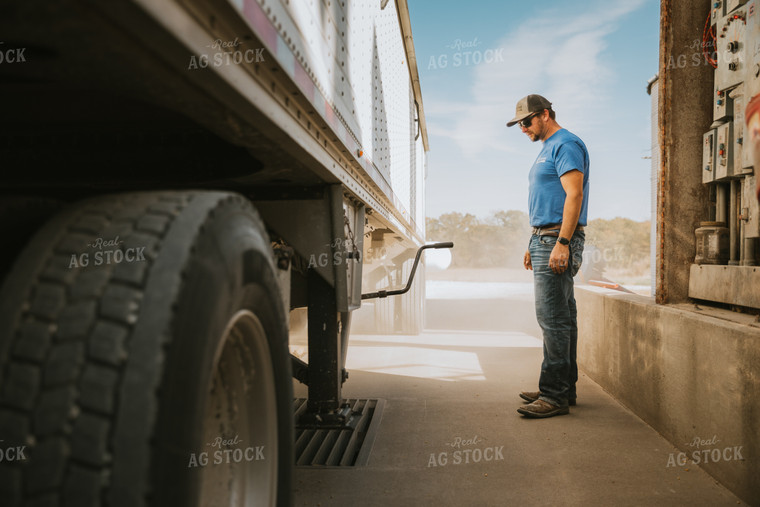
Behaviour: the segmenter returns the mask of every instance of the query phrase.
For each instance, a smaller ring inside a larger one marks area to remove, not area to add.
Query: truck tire
[[[287,326],[268,237],[256,211],[244,197],[226,192],[146,192],[98,197],[71,205],[42,227],[19,256],[0,290],[0,441],[0,450],[13,449],[14,460],[0,462],[0,493],[4,505],[127,506],[290,505],[293,458],[292,382],[287,341]]]
[[[0,199],[0,235],[4,247],[0,251],[0,284],[12,266],[16,256],[23,248],[37,230],[57,211],[62,207],[62,203],[56,200],[42,197],[31,197],[10,195],[2,195]]]

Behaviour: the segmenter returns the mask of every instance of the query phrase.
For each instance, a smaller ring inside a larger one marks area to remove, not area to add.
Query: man
[[[573,279],[581,264],[585,238],[583,228],[587,222],[589,171],[589,154],[582,140],[556,123],[550,101],[539,95],[528,95],[517,103],[515,117],[507,124],[508,128],[518,123],[522,131],[534,142],[540,140],[544,145],[529,173],[529,218],[533,231],[524,260],[525,269],[533,269],[536,316],[543,333],[543,358],[538,392],[522,392],[519,396],[530,403],[517,410],[528,418],[544,418],[569,413],[569,405],[575,405],[577,374],[576,354],[577,346],[577,313],[573,290]]]

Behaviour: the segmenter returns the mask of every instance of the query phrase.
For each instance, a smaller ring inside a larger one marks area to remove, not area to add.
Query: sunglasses
[[[526,128],[530,127],[532,123],[532,119],[537,115],[541,113],[537,112],[536,112],[521,120],[520,119],[519,125],[524,128]]]

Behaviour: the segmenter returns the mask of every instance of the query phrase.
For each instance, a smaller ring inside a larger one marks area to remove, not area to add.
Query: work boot
[[[541,392],[521,392],[519,395],[522,399],[530,403],[534,402],[535,400],[539,399]],[[568,406],[576,406],[576,397],[571,397],[573,398],[568,398]]]
[[[538,400],[517,409],[517,412],[529,418],[544,418],[559,415],[564,415],[569,414],[569,407],[558,407],[540,399],[536,399]]]

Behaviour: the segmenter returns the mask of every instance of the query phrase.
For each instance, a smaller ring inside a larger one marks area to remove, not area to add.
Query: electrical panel
[[[740,8],[722,18],[718,23],[716,35],[717,47],[717,58],[718,66],[716,70],[716,85],[719,90],[724,90],[743,82],[746,71],[747,61],[745,54],[746,44],[745,36],[746,32],[746,8]]]
[[[746,104],[755,95],[760,92],[760,12],[757,12],[759,7],[758,2],[754,0],[746,5],[747,15],[747,27],[745,36],[747,49],[745,53],[748,55],[747,70],[745,81]]]
[[[714,151],[715,144],[716,130],[712,129],[703,135],[703,177],[702,179],[703,183],[708,183],[714,181],[715,177],[715,149]]]
[[[719,181],[735,175],[733,161],[733,151],[730,146],[733,141],[733,122],[728,122],[718,127],[716,133],[716,149],[715,180]]]
[[[724,12],[729,13],[730,13],[735,9],[740,6],[744,5],[747,1],[748,0],[726,0],[725,2],[726,6],[725,7],[726,11]]]
[[[741,218],[745,221],[744,228],[744,234],[745,238],[756,238],[760,237],[760,218],[758,215],[758,206],[753,206],[749,203],[757,203],[755,194],[757,181],[755,175],[751,175],[743,178],[742,196],[743,208],[740,214]]]
[[[711,25],[715,25],[718,21],[720,19],[726,14],[725,7],[726,2],[722,0],[715,0],[712,5],[711,14]]]
[[[738,264],[753,265],[760,263],[760,208],[756,194],[757,177],[754,171],[753,149],[745,124],[745,109],[750,100],[760,91],[760,0],[716,0],[711,3],[710,18],[711,30],[705,33],[704,43],[713,49],[711,63],[714,68],[714,85],[712,90],[713,122],[703,135],[702,178],[703,183],[715,186],[716,206],[720,206],[721,216],[737,217],[735,234],[731,233],[732,251],[739,252]]]
[[[752,173],[752,153],[751,149],[744,149],[745,135],[744,105],[747,99],[744,89],[744,84],[738,86],[729,93],[733,104],[733,146],[734,174],[739,175]]]
[[[715,121],[725,120],[728,115],[728,101],[729,99],[726,94],[723,90],[718,88],[718,87],[716,82],[715,91],[715,98],[713,104],[713,113]]]

